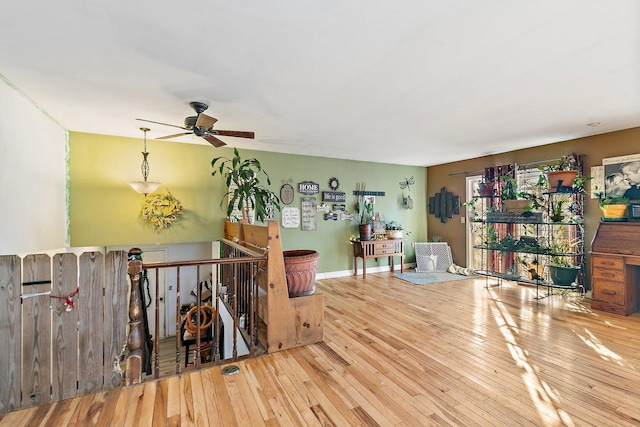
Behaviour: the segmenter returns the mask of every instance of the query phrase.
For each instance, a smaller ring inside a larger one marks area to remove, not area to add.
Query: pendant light
[[[160,186],[160,182],[147,181],[149,175],[150,169],[149,164],[147,158],[149,154],[146,148],[146,134],[151,129],[147,128],[140,128],[140,130],[144,132],[144,151],[142,152],[143,160],[141,166],[141,170],[144,181],[140,181],[130,182],[129,185],[136,191],[141,194],[146,195],[154,192]]]

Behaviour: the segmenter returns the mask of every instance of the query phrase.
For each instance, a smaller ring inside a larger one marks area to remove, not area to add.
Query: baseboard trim
[[[318,280],[334,278],[350,276],[353,276],[353,270],[352,270],[332,271],[333,272],[316,273],[316,280]],[[367,273],[387,272],[391,271],[390,266],[378,266],[374,267],[367,267]],[[415,268],[416,264],[414,263],[404,264],[404,270],[407,271],[408,269]],[[358,275],[362,275],[362,270],[360,267],[358,270]],[[398,265],[395,266],[395,271],[401,271]]]

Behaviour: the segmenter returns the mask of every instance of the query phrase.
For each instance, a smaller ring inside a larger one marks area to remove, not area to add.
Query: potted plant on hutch
[[[401,239],[403,236],[403,228],[401,224],[400,224],[396,221],[391,221],[391,222],[385,224],[387,238],[392,239]]]
[[[622,197],[617,197],[607,196],[600,199],[599,206],[603,214],[602,219],[604,221],[627,221],[627,210],[629,202],[629,199]]]
[[[230,218],[235,207],[241,212],[243,222],[250,222],[249,212],[254,211],[257,220],[263,222],[267,219],[269,205],[275,209],[280,210],[279,198],[261,183],[260,176],[263,175],[266,180],[267,185],[271,185],[269,176],[255,157],[243,161],[235,147],[233,159],[222,157],[213,158],[211,164],[214,169],[211,175],[221,174],[225,179],[226,184],[229,189],[220,203],[221,208],[227,196],[231,196],[227,204],[226,215]]]

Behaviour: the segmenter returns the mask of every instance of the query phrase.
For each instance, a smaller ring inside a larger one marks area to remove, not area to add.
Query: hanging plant
[[[169,228],[179,221],[184,209],[181,203],[169,192],[151,194],[144,198],[141,206],[140,215],[143,221],[149,224],[158,231]]]

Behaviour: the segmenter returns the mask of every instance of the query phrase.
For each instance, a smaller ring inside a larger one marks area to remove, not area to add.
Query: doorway
[[[466,206],[465,212],[466,212],[466,267],[474,270],[478,270],[482,268],[482,255],[480,250],[475,248],[482,243],[477,229],[478,225],[474,221],[474,214],[470,206]],[[482,179],[481,175],[469,176],[466,179],[466,200],[469,201],[473,200],[474,196],[478,194],[477,190]]]

